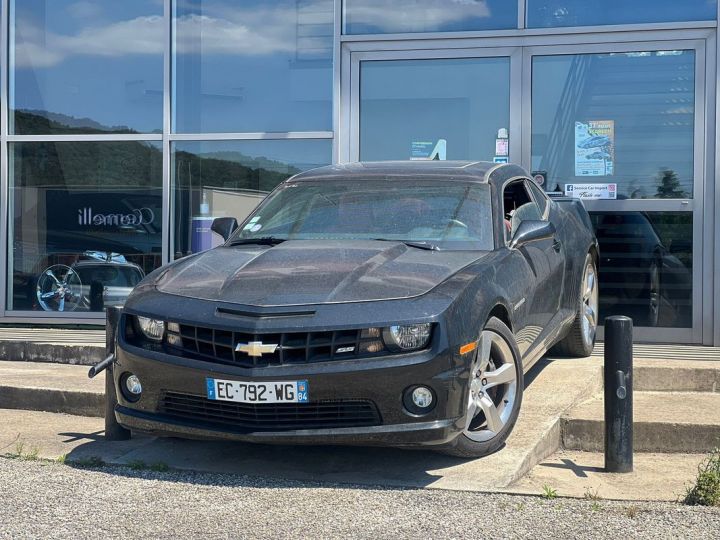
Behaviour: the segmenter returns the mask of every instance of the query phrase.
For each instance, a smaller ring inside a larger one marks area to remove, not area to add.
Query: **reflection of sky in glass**
[[[66,125],[106,130],[111,127],[124,126],[143,132],[159,131],[162,126],[163,0],[126,0],[122,2],[78,0],[18,0],[11,2],[11,24],[14,34],[11,46],[10,108],[17,110],[51,112],[50,118]],[[24,121],[16,127],[18,132],[38,132],[37,123]]]
[[[410,159],[412,142],[435,142],[439,139],[447,140],[447,159],[462,159],[492,160],[495,153],[495,141],[499,128],[509,128],[509,58],[480,58],[476,59],[450,59],[395,61],[366,61],[361,64],[360,143],[360,160]]]
[[[619,198],[668,198],[673,191],[676,198],[692,196],[695,81],[694,76],[695,56],[693,51],[660,51],[654,52],[549,56],[534,58],[532,90],[532,169],[548,171],[547,190],[552,191],[566,183],[617,183]],[[612,176],[575,176],[575,122],[586,122],[590,120],[614,120],[614,172]]]
[[[513,0],[395,0],[391,2],[384,0],[344,0],[344,30],[346,34],[400,33],[457,31],[466,31],[517,28],[518,18],[517,9],[518,3]]]
[[[184,0],[176,4],[173,15],[174,41],[173,74],[174,130],[178,132],[252,132],[323,131],[332,129],[332,72],[333,0],[275,0],[271,2],[254,0],[239,3],[226,0]]]
[[[702,20],[714,20],[717,16],[717,0],[603,0],[602,4],[595,0],[528,0],[527,19],[529,28],[643,23],[674,22]]]

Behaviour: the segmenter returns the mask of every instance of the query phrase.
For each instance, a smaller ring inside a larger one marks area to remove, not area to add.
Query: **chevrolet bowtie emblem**
[[[253,341],[248,343],[238,343],[235,349],[238,352],[243,352],[253,357],[259,357],[265,354],[273,354],[279,346],[276,344],[264,344],[260,341]]]

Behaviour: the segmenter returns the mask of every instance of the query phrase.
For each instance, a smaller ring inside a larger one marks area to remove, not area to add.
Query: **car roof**
[[[365,178],[385,178],[409,176],[416,178],[422,178],[451,181],[455,180],[470,181],[481,183],[498,183],[513,177],[528,177],[527,172],[519,166],[512,164],[499,164],[483,161],[454,161],[419,160],[415,161],[395,161],[359,162],[331,165],[306,171],[292,177],[287,181],[315,181],[348,179],[354,176]]]

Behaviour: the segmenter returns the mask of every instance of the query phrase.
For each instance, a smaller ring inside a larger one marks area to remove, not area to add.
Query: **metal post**
[[[610,472],[633,472],[633,435],[632,346],[633,323],[630,318],[623,316],[614,316],[605,318],[604,388],[605,436],[605,471]]]
[[[131,435],[131,431],[123,427],[117,422],[115,415],[115,408],[117,404],[117,396],[114,382],[113,371],[113,365],[112,363],[105,369],[105,436],[106,440],[117,441],[130,439]],[[108,307],[106,310],[106,356],[114,355],[116,338],[122,308],[118,307]]]

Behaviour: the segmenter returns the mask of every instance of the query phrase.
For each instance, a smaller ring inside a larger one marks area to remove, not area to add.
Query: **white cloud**
[[[346,9],[346,18],[353,24],[360,24],[374,27],[383,32],[410,32],[426,29],[434,29],[450,23],[461,21],[468,18],[486,18],[492,15],[486,0],[394,0],[392,9],[388,9],[388,2],[384,0],[357,0],[352,3],[348,2]]]
[[[317,0],[317,9],[307,5],[299,9],[294,2],[267,7],[239,8],[229,5],[223,6],[211,14],[196,14],[184,15],[175,20],[176,47],[179,54],[197,52],[201,50],[203,54],[256,55],[293,52],[296,47],[296,29],[299,24],[332,24],[332,3],[327,0]],[[19,22],[15,50],[15,64],[20,67],[51,67],[59,64],[67,58],[81,55],[115,57],[134,54],[158,55],[163,53],[165,34],[164,21],[161,16],[139,17],[102,26],[89,26],[72,35],[46,32],[26,21]]]

